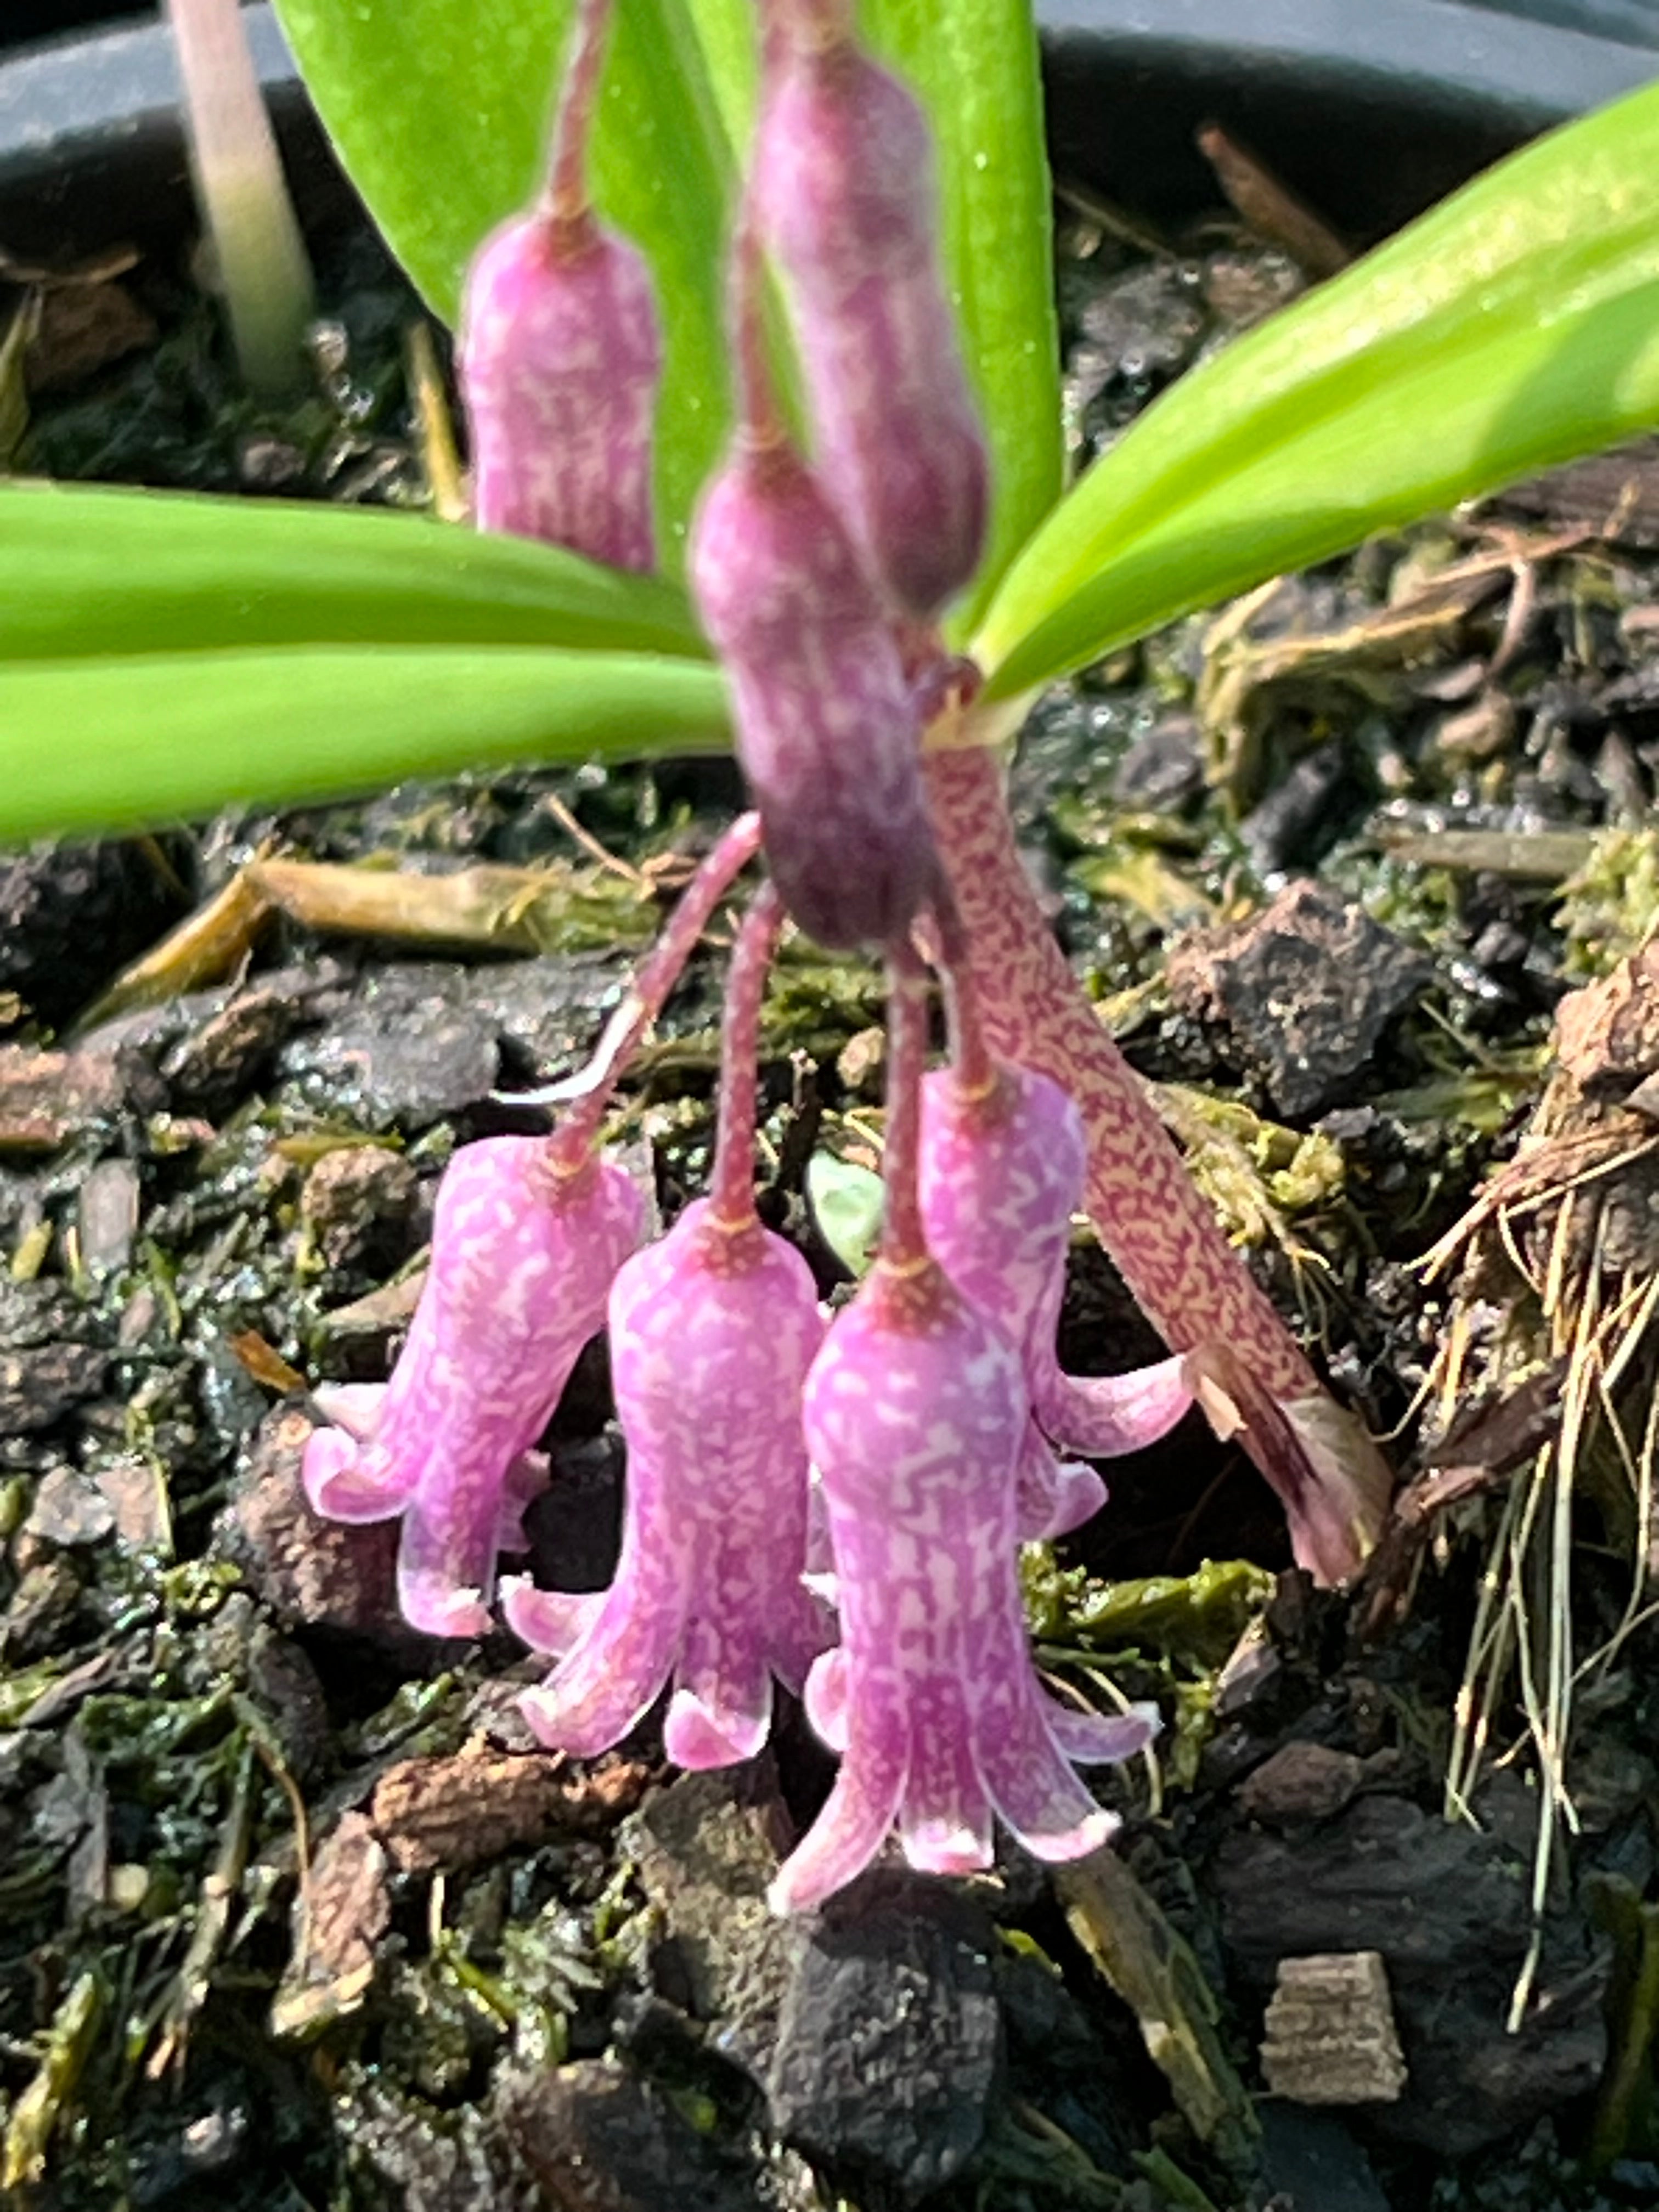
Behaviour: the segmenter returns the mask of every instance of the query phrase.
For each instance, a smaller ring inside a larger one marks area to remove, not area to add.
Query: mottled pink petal
[[[1050,1437],[1062,1448],[1098,1457],[1114,1457],[1140,1449],[1170,1432],[1194,1403],[1194,1386],[1188,1358],[1181,1355],[1121,1375],[1081,1377],[1061,1374],[1056,1363],[1048,1363],[1040,1377],[1041,1394],[1036,1401],[1037,1417]]]
[[[827,1747],[838,1753],[846,1751],[849,1731],[848,1656],[844,1647],[839,1645],[822,1654],[809,1670],[805,1686],[804,1703],[809,1723]]]
[[[1124,1714],[1105,1714],[1072,1708],[1049,1697],[1043,1708],[1050,1733],[1065,1756],[1077,1765],[1121,1764],[1146,1749],[1158,1735],[1161,1724],[1156,1706],[1138,1704]]]
[[[799,1413],[799,1391],[823,1328],[810,1271],[798,1252],[754,1220],[731,1228],[705,1200],[688,1207],[667,1238],[636,1255],[618,1274],[611,1303],[612,1383],[629,1454],[623,1564],[605,1603],[544,1686],[523,1705],[541,1740],[573,1752],[601,1749],[633,1727],[673,1674],[672,1754],[688,1765],[726,1764],[753,1754],[769,1726],[773,1675],[798,1688],[827,1638],[828,1621],[800,1583],[806,1553],[809,1474]],[[508,1617],[535,1644],[536,1600],[517,1597]]]
[[[937,1071],[924,1080],[921,1181],[922,1208],[929,1243],[945,1270],[970,1301],[994,1319],[1022,1350],[1027,1386],[1036,1421],[1052,1443],[1103,1458],[1139,1449],[1169,1432],[1193,1401],[1190,1381],[1179,1358],[1115,1376],[1079,1379],[1061,1373],[1055,1347],[1072,1218],[1082,1200],[1086,1167],[1084,1133],[1078,1110],[1058,1085],[1028,1070],[1003,1066],[989,1091],[966,1090],[953,1068]]]
[[[441,1183],[434,1218],[431,1264],[404,1351],[366,1437],[355,1441],[340,1430],[316,1432],[303,1462],[307,1492],[317,1509],[340,1519],[404,1516],[398,1579],[400,1599],[411,1625],[445,1636],[483,1632],[503,1534],[519,1541],[518,1516],[538,1476],[531,1449],[547,1424],[581,1347],[600,1326],[611,1280],[640,1234],[644,1205],[630,1178],[614,1163],[590,1157],[574,1173],[560,1173],[544,1139],[513,1137],[488,1139],[459,1152]]]
[[[641,1540],[642,1531],[631,1516],[617,1575],[587,1632],[542,1686],[522,1694],[520,1707],[539,1741],[578,1756],[595,1756],[622,1740],[643,1719],[666,1682],[682,1640],[688,1596],[684,1558],[672,1546]],[[652,1469],[639,1470],[641,1481],[651,1482]]]
[[[388,1386],[385,1383],[321,1383],[314,1386],[310,1394],[311,1401],[330,1423],[345,1431],[349,1437],[361,1439],[368,1437],[376,1423]]]
[[[305,1492],[314,1511],[328,1519],[348,1524],[368,1523],[397,1517],[404,1510],[418,1479],[420,1466],[411,1458],[397,1466],[364,1467],[360,1437],[343,1428],[319,1428],[308,1438],[302,1455],[301,1474]]]
[[[1028,1426],[1017,1476],[1017,1533],[1021,1542],[1046,1541],[1083,1525],[1106,1502],[1107,1486],[1096,1469],[1082,1462],[1060,1462],[1033,1420]]]
[[[860,1734],[855,1714],[854,1731],[827,1802],[805,1837],[785,1862],[768,1889],[768,1904],[779,1915],[808,1910],[845,1887],[875,1858],[891,1827],[902,1797],[907,1771],[904,1755],[879,1723]]]
[[[910,1763],[899,1817],[900,1841],[908,1863],[922,1871],[961,1875],[989,1867],[994,1860],[992,1808],[976,1771],[963,1685],[959,1674],[941,1672],[913,1683],[909,1693]]]
[[[854,1300],[834,1323],[807,1381],[802,1415],[829,1515],[841,1606],[842,1645],[808,1676],[807,1711],[832,1744],[844,1737],[845,1755],[836,1790],[773,1887],[781,1911],[819,1900],[869,1863],[894,1818],[912,1864],[960,1873],[989,1863],[992,1808],[1042,1857],[1074,1856],[1102,1842],[1115,1824],[1074,1776],[1049,1719],[1056,1711],[1035,1673],[1025,1632],[1018,1568],[1016,1470],[1032,1430],[1018,1355],[996,1323],[957,1292],[938,1267],[878,1263]],[[1131,1727],[1116,1738],[1132,1750],[1145,1733]]]
[[[604,1592],[569,1593],[538,1590],[526,1575],[504,1577],[501,1584],[501,1612],[507,1626],[532,1649],[561,1658],[590,1632],[605,1602]]]

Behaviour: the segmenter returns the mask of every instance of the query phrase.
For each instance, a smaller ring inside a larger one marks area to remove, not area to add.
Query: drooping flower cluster
[[[1115,1826],[1075,1769],[1126,1759],[1151,1739],[1156,1715],[1075,1712],[1043,1689],[1027,1648],[1018,1568],[1020,1541],[1075,1528],[1106,1496],[1098,1472],[1058,1452],[1109,1458],[1162,1436],[1191,1403],[1193,1364],[1179,1357],[1127,1377],[1063,1375],[1054,1347],[1072,1219],[1099,1158],[1064,1082],[1010,1048],[968,898],[939,865],[921,758],[922,715],[957,679],[928,625],[977,564],[988,502],[986,458],[942,283],[927,126],[910,94],[856,47],[851,0],[765,0],[765,73],[750,182],[732,252],[738,431],[693,526],[690,580],[730,681],[739,752],[757,804],[703,862],[548,1138],[488,1139],[459,1153],[440,1191],[428,1284],[390,1383],[318,1395],[337,1424],[312,1437],[303,1473],[313,1505],[341,1520],[402,1518],[399,1598],[410,1620],[435,1633],[477,1635],[489,1623],[497,1553],[523,1548],[522,1508],[547,1475],[536,1446],[583,1343],[605,1324],[628,1475],[622,1554],[608,1590],[567,1593],[510,1577],[501,1592],[507,1624],[553,1664],[521,1705],[543,1743],[586,1756],[622,1740],[666,1690],[665,1746],[681,1765],[714,1767],[750,1758],[768,1737],[776,1680],[796,1693],[842,1766],[829,1801],[773,1886],[779,1910],[807,1907],[849,1881],[896,1832],[913,1865],[958,1873],[989,1864],[994,1816],[1043,1859],[1091,1850]],[[487,244],[471,276],[460,362],[472,425],[479,520],[636,568],[651,565],[649,424],[659,359],[647,276],[632,247],[596,226],[583,182],[609,0],[581,0],[544,204]],[[830,945],[880,950],[890,973],[885,1217],[876,1263],[848,1305],[828,1319],[801,1254],[759,1219],[753,1177],[759,1029],[766,977],[785,915]],[[609,1092],[723,896],[763,841],[771,878],[751,899],[729,966],[711,1189],[641,1250],[642,1200],[597,1139]],[[761,302],[764,250],[784,278],[815,434],[811,459],[794,444],[773,386]],[[925,946],[947,985],[951,1062],[927,1074]]]

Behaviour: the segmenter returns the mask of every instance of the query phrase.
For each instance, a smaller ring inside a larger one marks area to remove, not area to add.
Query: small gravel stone
[[[976,1901],[906,1873],[878,1869],[832,1902],[811,1930],[784,1999],[768,2096],[775,2131],[810,2154],[848,2163],[909,2196],[921,2196],[958,2174],[980,2144],[1002,2058],[1002,2027],[991,1961],[992,1929]]]

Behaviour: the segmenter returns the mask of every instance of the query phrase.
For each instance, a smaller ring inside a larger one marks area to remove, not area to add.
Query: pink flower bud
[[[689,1206],[668,1237],[631,1258],[617,1276],[611,1301],[611,1367],[617,1411],[628,1444],[627,1510],[620,1565],[608,1593],[590,1596],[539,1592],[520,1580],[505,1589],[507,1620],[532,1647],[563,1653],[561,1665],[520,1703],[535,1734],[549,1746],[592,1756],[625,1736],[674,1676],[664,1737],[670,1756],[684,1767],[722,1766],[754,1755],[769,1730],[774,1674],[796,1691],[827,1639],[828,1620],[801,1585],[807,1547],[808,1468],[799,1422],[799,1394],[823,1330],[811,1273],[799,1253],[754,1220],[728,1227],[706,1200]]]
[[[769,87],[757,130],[751,191],[762,230],[787,278],[817,437],[817,464],[878,579],[902,611],[925,621],[970,579],[982,550],[988,501],[988,461],[944,288],[937,247],[938,215],[931,136],[925,114],[905,87],[849,43],[806,44],[790,55]]]
[[[988,1090],[969,1091],[952,1069],[937,1070],[923,1080],[920,1178],[921,1212],[930,1247],[958,1289],[1020,1347],[1035,1419],[1042,1434],[1064,1447],[1105,1458],[1141,1449],[1172,1429],[1193,1401],[1185,1364],[1179,1357],[1120,1376],[1075,1378],[1060,1371],[1055,1346],[1073,1214],[1082,1202],[1087,1153],[1080,1115],[1067,1094],[1047,1077],[1003,1064]],[[1104,1500],[1104,1486],[1085,1468],[1058,1467],[1039,1438],[1029,1439],[1021,1469],[1021,1531],[1028,1538],[1053,1534],[1078,1525]]]
[[[635,246],[585,215],[566,222],[538,210],[505,223],[483,243],[469,270],[461,315],[457,366],[471,429],[475,503],[478,526],[543,539],[618,568],[648,572],[655,563],[651,485],[653,418],[661,368],[661,344],[650,276]]]
[[[762,817],[768,861],[791,915],[821,944],[839,948],[885,942],[902,932],[938,879],[921,782],[919,721],[895,637],[846,530],[811,471],[786,444],[739,441],[733,457],[708,489],[694,526],[690,569],[706,630],[726,666],[733,694],[738,755]]]
[[[570,1176],[556,1172],[544,1139],[504,1136],[465,1146],[448,1166],[438,1194],[429,1271],[404,1351],[385,1393],[372,1405],[336,1400],[337,1410],[354,1426],[317,1430],[307,1445],[302,1470],[307,1497],[319,1514],[343,1522],[403,1518],[398,1580],[402,1612],[413,1626],[439,1636],[477,1636],[488,1629],[497,1550],[523,1540],[518,1516],[544,1471],[532,1449],[551,1415],[583,1345],[600,1327],[611,1281],[641,1233],[643,1202],[630,1178],[617,1164],[590,1157]]]
[[[1017,1353],[995,1325],[957,1294],[936,1266],[899,1273],[881,1262],[833,1326],[806,1382],[803,1422],[830,1519],[842,1621],[842,1646],[817,1662],[807,1682],[808,1715],[844,1759],[827,1804],[771,1887],[775,1911],[802,1910],[843,1887],[877,1854],[895,1818],[907,1859],[926,1870],[961,1873],[991,1863],[993,1809],[1036,1856],[1054,1861],[1078,1856],[1105,1842],[1118,1823],[1076,1779],[1071,1762],[1122,1759],[1149,1741],[1155,1721],[1144,1710],[1124,1720],[1064,1714],[1040,1687],[1028,1648],[1017,1564],[1013,1477],[1030,1421]]]

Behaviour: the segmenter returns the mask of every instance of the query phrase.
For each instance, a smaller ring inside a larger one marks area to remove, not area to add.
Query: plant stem
[[[302,390],[305,382],[304,333],[315,309],[312,275],[236,0],[166,0],[183,77],[192,171],[199,204],[212,240],[238,361],[250,391],[267,401],[286,398]]]
[[[919,1182],[921,1089],[927,1048],[927,978],[917,955],[906,945],[890,949],[888,962],[888,1027],[885,1125],[883,1158],[884,1205],[878,1259],[884,1267],[898,1273],[911,1273],[928,1262],[928,1254],[920,1203]]]
[[[620,1074],[667,1000],[721,898],[760,847],[760,817],[752,811],[737,817],[699,865],[660,935],[640,969],[580,1079],[581,1093],[548,1140],[555,1168],[568,1175],[584,1165]]]
[[[987,746],[931,750],[926,759],[934,830],[967,936],[964,971],[977,992],[980,1017],[991,1050],[1064,1085],[1082,1109],[1091,1148],[1087,1203],[1093,1224],[1136,1300],[1173,1350],[1191,1355],[1205,1408],[1223,1434],[1234,1431],[1285,1505],[1297,1559],[1322,1581],[1340,1582],[1355,1572],[1376,1538],[1392,1487],[1388,1468],[1360,1424],[1330,1401],[1289,1330],[1221,1231],[1143,1088],[1078,984],[1045,920],[1018,854],[997,760]]]
[[[573,44],[560,94],[544,205],[550,223],[570,243],[586,228],[592,212],[587,182],[587,154],[613,0],[581,0],[577,9]]]
[[[769,879],[757,892],[739,928],[728,969],[723,1012],[716,1149],[710,1191],[714,1215],[720,1228],[735,1231],[755,1219],[753,1157],[756,1131],[760,1019],[767,978],[783,920],[782,901]]]

